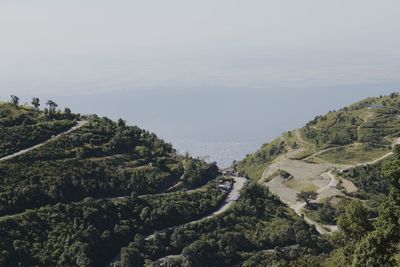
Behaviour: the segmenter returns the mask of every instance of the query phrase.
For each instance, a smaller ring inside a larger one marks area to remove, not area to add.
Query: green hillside
[[[215,164],[208,164],[200,160],[184,157],[177,154],[170,144],[165,142],[152,133],[134,126],[127,126],[123,120],[115,122],[107,118],[100,118],[94,115],[88,117],[73,113],[68,109],[61,111],[53,107],[44,110],[15,103],[0,103],[0,110],[0,242],[0,266],[7,266],[51,266],[60,265],[99,266],[112,258],[119,248],[130,240],[129,235],[135,232],[146,232],[187,221],[210,212],[220,205],[225,195],[210,185],[202,191],[187,194],[183,192],[162,196],[156,200],[151,198],[137,198],[141,196],[162,193],[177,183],[181,183],[180,189],[200,187],[218,176],[218,170]],[[150,211],[148,215],[143,214],[146,207]],[[64,244],[71,244],[69,252]],[[28,149],[23,153],[13,153]]]
[[[400,96],[396,92],[388,96],[384,96],[373,98],[368,98],[337,111],[331,111],[324,115],[317,116],[297,132],[293,131],[285,133],[279,138],[268,144],[263,145],[256,153],[247,156],[237,164],[237,170],[249,176],[254,180],[259,180],[264,170],[278,155],[296,148],[300,148],[303,150],[292,157],[296,159],[303,159],[320,151],[326,151],[314,157],[316,160],[320,159],[327,162],[335,164],[355,164],[373,160],[386,154],[391,149],[395,137],[400,137]]]

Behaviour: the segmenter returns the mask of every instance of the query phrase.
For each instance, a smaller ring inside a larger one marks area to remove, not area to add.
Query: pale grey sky
[[[336,0],[332,1],[310,0],[253,0],[249,1],[227,0],[157,0],[130,1],[114,0],[68,0],[63,1],[45,0],[26,1],[0,0],[0,95],[37,93],[59,95],[119,90],[131,91],[144,88],[197,88],[213,86],[269,89],[278,87],[289,88],[350,86],[364,84],[391,84],[400,82],[400,0]]]

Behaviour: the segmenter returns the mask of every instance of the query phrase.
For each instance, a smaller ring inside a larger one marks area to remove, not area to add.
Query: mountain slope
[[[347,107],[343,108],[338,111],[332,111],[322,116],[317,116],[303,127],[297,131],[291,131],[284,134],[272,142],[264,145],[256,152],[247,156],[237,164],[237,170],[248,176],[254,180],[259,180],[263,171],[277,156],[294,149],[302,149],[290,157],[301,160],[315,154],[314,158],[329,162],[335,164],[351,164],[361,163],[378,158],[389,151],[394,140],[393,138],[399,136],[400,130],[400,96],[396,93],[376,98],[368,98]]]
[[[379,194],[387,194],[387,182],[378,175],[381,161],[388,159],[392,156],[391,148],[399,142],[400,130],[400,96],[396,92],[388,96],[366,99],[336,111],[332,111],[322,116],[317,116],[302,128],[294,131],[287,132],[272,142],[264,145],[256,152],[247,156],[235,166],[238,172],[266,185],[271,191],[279,196],[282,201],[317,227],[321,233],[330,232],[324,229],[336,229],[335,225],[337,219],[351,199],[358,198],[367,199],[372,212],[377,212],[377,208],[383,199]],[[310,204],[305,205],[298,198],[298,194],[303,191],[316,191],[317,198]]]

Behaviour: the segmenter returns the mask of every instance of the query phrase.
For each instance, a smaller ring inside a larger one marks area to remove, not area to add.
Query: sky
[[[200,156],[207,155],[225,165],[255,150],[262,144],[273,139],[283,132],[301,126],[316,115],[347,105],[366,97],[389,93],[400,89],[400,0],[336,0],[332,1],[310,0],[200,0],[142,0],[71,0],[65,1],[43,0],[0,0],[0,100],[8,100],[11,93],[20,96],[23,102],[29,102],[32,97],[40,97],[42,103],[49,99],[56,101],[61,107],[68,106],[75,112],[126,119],[130,123],[155,132],[179,149]]]
[[[153,0],[140,1],[108,0],[77,0],[59,1],[49,0],[23,1],[1,0],[0,5],[0,95],[36,93],[58,95],[77,95],[98,92],[175,89],[190,90],[200,90],[205,87],[240,87],[249,89],[294,88],[349,86],[364,84],[376,85],[399,82],[400,69],[400,15],[400,2],[395,0],[341,0],[329,1],[309,0],[249,1],[227,0],[204,0],[200,1],[180,0],[159,1]]]

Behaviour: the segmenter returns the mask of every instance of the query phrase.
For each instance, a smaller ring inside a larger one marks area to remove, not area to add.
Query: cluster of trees
[[[306,124],[306,126],[302,128],[302,132],[305,137],[309,140],[313,141],[318,147],[326,147],[334,145],[345,145],[353,142],[358,139],[357,131],[358,127],[363,121],[357,116],[347,112],[338,111],[340,112],[331,112],[324,116],[318,116],[313,120]]]
[[[73,114],[70,111],[69,114],[61,114],[53,118],[48,117],[42,112],[36,109],[24,106],[19,106],[19,97],[13,96],[11,103],[6,103],[0,104],[0,125],[1,129],[0,134],[0,157],[8,155],[25,148],[30,147],[49,139],[53,135],[63,132],[75,125],[79,115]]]
[[[264,187],[257,184],[251,184],[243,190],[240,200],[227,212],[219,216],[194,224],[187,224],[158,235],[153,239],[145,241],[141,236],[137,235],[127,248],[122,250],[121,261],[115,266],[131,266],[158,265],[157,259],[170,255],[180,254],[179,258],[165,258],[167,266],[268,266],[274,263],[284,266],[308,256],[328,252],[331,248],[328,242],[320,238],[315,230],[295,215]],[[265,260],[258,256],[262,253],[268,254],[269,259]]]
[[[61,110],[57,110],[58,104],[52,100],[48,100],[46,103],[47,107],[43,110],[46,117],[53,118],[62,116],[67,117],[71,116],[72,115],[71,110],[67,107],[65,107],[64,112],[61,112]],[[31,101],[31,105],[35,110],[39,111],[40,103],[40,99],[36,97],[33,97]],[[20,103],[20,99],[19,97],[15,95],[11,95],[10,102],[11,105],[18,107]]]
[[[197,159],[189,158],[185,163],[184,167],[183,182],[186,188],[195,188],[201,185],[206,183],[209,179],[214,177],[218,175],[219,171],[216,163],[207,164],[207,163],[201,160]]]
[[[70,158],[92,158],[109,156],[119,154],[127,154],[141,158],[147,158],[152,159],[165,157],[169,157],[176,152],[171,144],[167,143],[160,139],[154,134],[135,126],[121,126],[107,118],[94,117],[90,119],[88,124],[76,131],[70,133],[57,139],[45,146],[39,148],[33,151],[20,156],[16,160],[21,161],[65,159]]]
[[[336,224],[337,217],[342,213],[342,209],[336,209],[329,203],[329,199],[325,200],[325,203],[321,203],[311,202],[316,200],[319,194],[315,191],[302,191],[296,194],[297,201],[305,202],[306,204],[305,208],[305,212],[307,216],[316,221],[325,224]]]
[[[17,213],[29,208],[36,208],[47,204],[64,203],[81,200],[86,197],[108,197],[147,194],[161,192],[176,182],[183,176],[185,185],[190,189],[206,183],[218,175],[218,167],[214,164],[209,164],[197,159],[185,159],[177,154],[170,144],[163,141],[153,134],[136,127],[114,122],[106,118],[92,118],[89,123],[80,129],[56,139],[45,145],[6,162],[0,163],[0,175],[2,183],[0,205],[0,215]]]
[[[385,137],[398,134],[400,131],[400,110],[400,97],[397,93],[393,93],[388,96],[376,98],[371,98],[364,100],[349,107],[346,107],[338,111],[332,111],[323,116],[317,116],[307,124],[302,130],[305,137],[309,140],[313,142],[319,147],[325,147],[349,144],[355,142],[362,142],[374,147],[380,147],[389,145]],[[374,116],[365,121],[359,117],[361,112],[374,105],[385,107],[381,109],[373,109]]]
[[[121,247],[127,244],[135,234],[149,234],[173,225],[187,222],[209,213],[218,207],[224,198],[224,193],[217,190],[215,184],[213,184],[200,191],[189,193],[183,192],[159,195],[158,197],[132,197],[96,200],[88,198],[78,203],[58,204],[24,212],[18,215],[0,218],[0,266],[104,266],[109,263]]]
[[[380,95],[377,99],[376,97],[371,97],[360,101],[356,103],[351,105],[348,109],[351,110],[358,110],[362,109],[367,108],[373,105],[381,105],[385,107],[392,108],[400,108],[400,95],[398,92],[394,92],[386,96],[384,96]]]
[[[387,140],[383,139],[387,136],[399,135],[400,129],[400,117],[399,119],[400,111],[397,109],[382,109],[384,110],[375,111],[376,115],[374,118],[369,120],[361,125],[359,130],[358,141],[366,143],[372,146],[381,146],[388,145]]]
[[[390,159],[375,163],[377,164],[369,165],[358,166],[349,170],[348,172],[344,174],[345,178],[353,182],[358,189],[358,191],[350,194],[352,197],[356,197],[361,199],[368,200],[369,207],[376,209],[378,209],[380,204],[382,203],[389,193],[389,183],[387,179],[385,179],[382,173],[382,168]]]
[[[60,202],[65,203],[81,200],[86,197],[98,198],[103,197],[126,196],[133,193],[137,195],[160,192],[179,179],[183,171],[178,169],[178,162],[170,160],[169,164],[149,166],[146,162],[133,168],[123,169],[121,165],[132,163],[128,157],[121,157],[114,160],[82,160],[76,159],[52,161],[36,161],[31,163],[19,162],[0,164],[1,178],[4,182],[1,189],[0,210],[0,215],[17,213],[29,208],[35,208],[48,204],[52,204]]]
[[[393,159],[383,165],[382,174],[388,181],[390,185],[390,193],[379,209],[379,213],[377,218],[371,218],[371,214],[367,208],[359,201],[352,202],[346,209],[344,214],[339,217],[338,224],[340,230],[334,239],[338,248],[328,260],[328,264],[339,266],[398,266],[396,259],[400,242],[400,233],[398,230],[400,226],[400,158],[399,147],[396,147]]]

